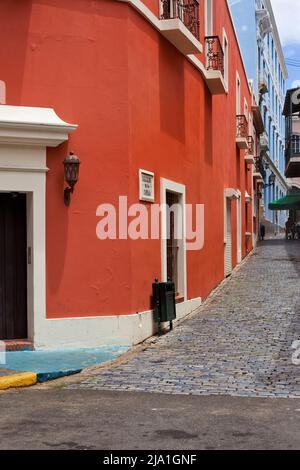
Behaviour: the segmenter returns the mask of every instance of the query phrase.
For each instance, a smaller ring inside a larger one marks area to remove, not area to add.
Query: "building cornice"
[[[278,30],[277,25],[272,6],[270,0],[264,0],[266,8],[268,11],[270,15],[273,30],[272,32],[279,58],[282,70],[285,80],[288,78],[288,73],[285,61],[281,42]]]
[[[77,129],[77,125],[67,123],[59,118],[53,109],[47,108],[39,108],[19,106],[0,105],[0,143],[8,145],[46,146],[55,147],[68,140],[68,135]]]

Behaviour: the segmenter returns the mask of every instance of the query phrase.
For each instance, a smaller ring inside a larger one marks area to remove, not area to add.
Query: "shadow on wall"
[[[205,108],[205,113],[203,119],[204,146],[205,151],[204,156],[205,160],[208,165],[213,166],[213,139],[212,122],[213,118],[212,113],[212,97],[211,93],[205,90],[204,94]]]
[[[46,226],[46,249],[47,283],[51,293],[58,292],[64,272],[68,242],[69,222],[69,215],[72,210],[72,206],[68,208],[65,206],[63,198],[63,191],[66,186],[64,179],[64,174],[62,161],[68,153],[68,141],[57,148],[47,150],[47,165],[50,169],[46,179],[46,207],[47,221],[51,221]]]
[[[160,101],[160,125],[161,131],[167,134],[180,142],[185,143],[185,98],[184,57],[165,39],[161,38],[159,44],[159,79]]]

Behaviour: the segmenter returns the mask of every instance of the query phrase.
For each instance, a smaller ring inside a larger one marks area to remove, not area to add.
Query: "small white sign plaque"
[[[139,199],[142,201],[153,202],[155,201],[154,186],[154,174],[155,173],[140,169],[139,172]]]

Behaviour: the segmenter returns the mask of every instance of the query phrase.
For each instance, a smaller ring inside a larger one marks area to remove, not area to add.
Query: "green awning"
[[[269,204],[269,209],[275,211],[287,210],[298,209],[300,210],[300,193],[296,193],[298,194],[290,194],[284,197]]]

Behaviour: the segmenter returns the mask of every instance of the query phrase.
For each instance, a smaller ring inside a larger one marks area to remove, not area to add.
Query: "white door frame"
[[[238,264],[241,263],[242,259],[242,200],[241,193],[238,189],[237,191],[238,195],[237,202],[237,260]]]
[[[226,256],[227,236],[227,228],[228,230],[227,223],[227,201],[237,200],[239,197],[239,191],[236,190],[231,188],[226,188],[224,191],[224,272],[225,278],[228,274],[226,271],[226,260],[225,262]],[[231,267],[233,267],[232,264],[232,250],[231,253]],[[232,226],[231,228],[231,236],[232,234]]]
[[[166,193],[169,191],[179,195],[180,199],[179,203],[181,207],[182,227],[182,239],[179,243],[178,264],[178,288],[181,295],[187,300],[187,279],[186,256],[186,213],[185,209],[186,197],[186,192],[185,185],[163,178],[160,181],[161,190],[160,198],[161,206],[161,256],[162,278],[163,283],[167,281],[167,214]]]
[[[77,126],[65,123],[58,117],[52,109],[11,106],[0,105],[0,192],[17,192],[26,193],[27,211],[27,249],[31,247],[31,263],[27,258],[27,301],[28,335],[29,339],[34,340],[36,330],[46,317],[46,267],[45,236],[46,216],[45,212],[46,202],[46,146],[55,147],[68,139],[68,133],[74,131]]]

